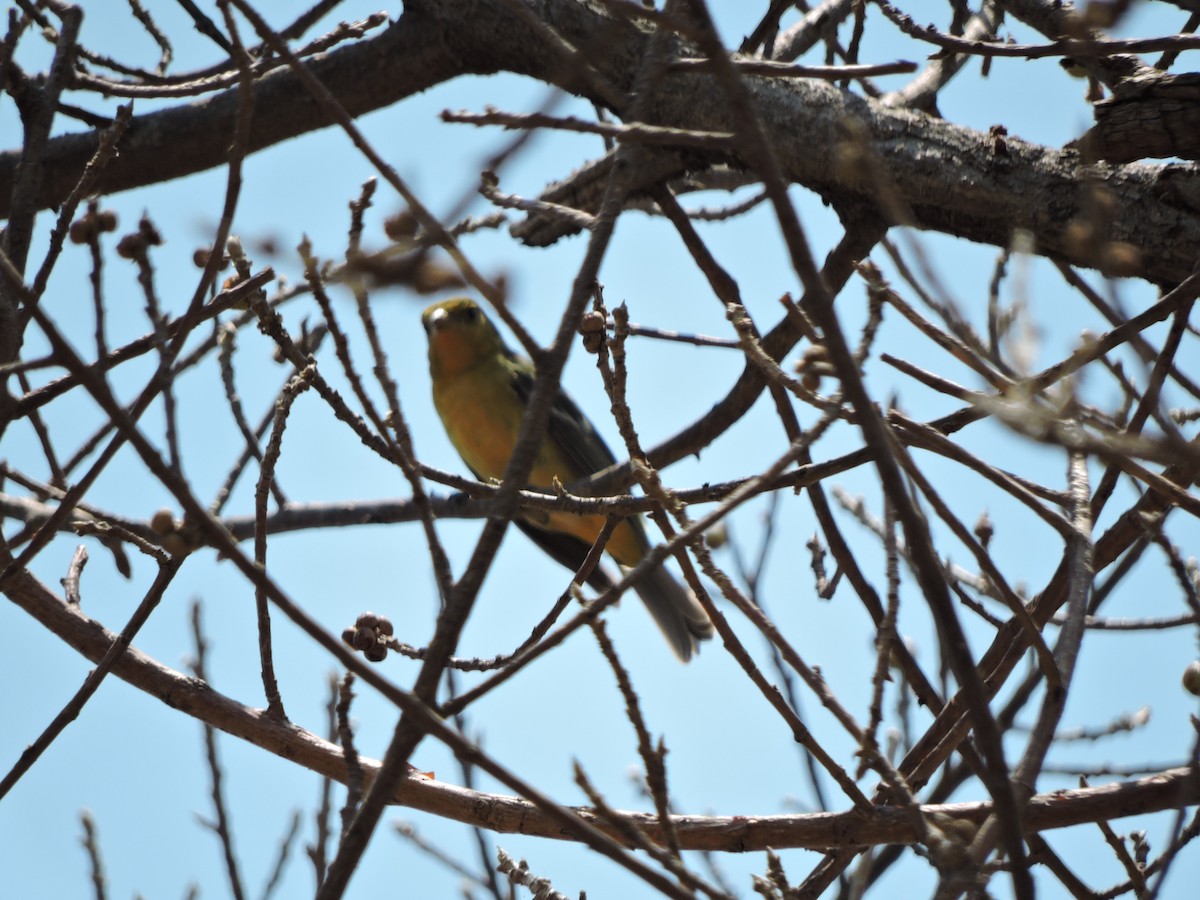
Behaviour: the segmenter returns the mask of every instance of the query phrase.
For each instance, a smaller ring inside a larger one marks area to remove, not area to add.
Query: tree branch
[[[1136,251],[1130,271],[1157,283],[1177,283],[1194,265],[1190,249],[1200,243],[1200,218],[1191,199],[1200,189],[1200,175],[1175,169],[1144,166],[1086,166],[1079,155],[1007,138],[1001,147],[987,134],[848,94],[822,82],[746,77],[746,83],[787,179],[816,191],[835,205],[854,202],[878,205],[886,193],[891,220],[1006,248],[1016,228],[1030,231],[1041,254],[1090,268],[1105,265],[1096,248],[1072,246],[1070,224],[1086,213],[1081,181],[1101,185],[1114,201],[1109,241],[1127,244]],[[382,33],[305,62],[353,116],[378,109],[461,75],[507,71],[538,78],[604,103],[576,68],[568,67],[503,0],[481,0],[473,5],[408,3],[401,18]],[[227,91],[202,101],[136,117],[98,189],[112,193],[223,165],[237,104],[236,91]],[[625,91],[631,87],[645,33],[640,25],[573,0],[529,0],[527,7],[571,44],[588,52],[592,68]],[[710,73],[674,73],[646,99],[644,121],[691,131],[729,132],[733,119]],[[255,84],[257,117],[247,146],[252,152],[331,124],[290,72],[277,69]],[[66,196],[96,145],[95,133],[68,135],[51,140],[43,158],[47,175],[37,203],[46,208]],[[0,153],[0,215],[5,217],[20,151]],[[683,168],[704,168],[709,156],[679,160]],[[689,55],[692,50],[678,43],[676,52]]]

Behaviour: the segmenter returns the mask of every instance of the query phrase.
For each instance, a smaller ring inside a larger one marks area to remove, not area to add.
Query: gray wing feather
[[[617,460],[601,436],[567,393],[559,388],[550,415],[547,430],[548,437],[561,449],[583,474],[591,474],[607,467]],[[527,403],[532,392],[534,379],[526,370],[514,370],[512,386],[523,402]]]
[[[695,597],[661,565],[638,583],[636,590],[678,657],[685,662],[699,650],[700,642],[711,638],[714,632],[713,625]],[[568,457],[580,472],[590,474],[612,465],[615,457],[602,438],[571,398],[561,388],[556,396],[547,428],[548,436]],[[518,526],[545,551],[563,565],[578,570],[590,548],[586,543],[570,535],[548,531],[528,522],[518,521]],[[526,404],[533,390],[533,378],[526,370],[513,368],[512,387]],[[611,581],[598,566],[589,580],[593,587],[601,590],[611,585]],[[643,544],[647,544],[640,516],[632,516],[628,520],[636,530]]]

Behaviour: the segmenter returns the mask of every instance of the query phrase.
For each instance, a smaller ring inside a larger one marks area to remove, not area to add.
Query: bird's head
[[[471,299],[459,297],[439,302],[428,307],[422,314],[422,323],[428,336],[430,365],[435,374],[455,374],[505,352],[503,340],[478,304]]]

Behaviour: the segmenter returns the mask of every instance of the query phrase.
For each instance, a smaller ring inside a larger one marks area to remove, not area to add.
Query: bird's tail
[[[699,649],[699,642],[711,639],[714,633],[714,628],[706,613],[692,593],[676,580],[669,570],[660,566],[637,583],[636,590],[680,660],[686,663]]]

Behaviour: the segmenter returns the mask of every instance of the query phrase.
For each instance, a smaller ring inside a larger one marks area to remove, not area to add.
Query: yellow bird
[[[434,403],[450,439],[468,467],[481,480],[501,479],[514,447],[536,375],[532,365],[511,352],[477,303],[465,297],[432,304],[421,317],[427,336]],[[613,464],[615,458],[594,427],[565,392],[559,390],[529,478],[528,486],[548,492],[556,477],[564,486]],[[640,581],[636,589],[679,658],[686,662],[699,648],[699,642],[712,638],[714,628],[696,598],[661,566]],[[550,512],[525,511],[516,524],[553,558],[572,569],[578,569],[605,522],[606,516]],[[614,531],[606,549],[621,567],[637,566],[650,547],[639,516],[625,519]],[[609,586],[612,581],[598,566],[588,582],[600,590]]]

